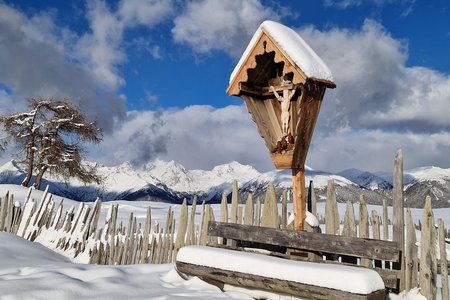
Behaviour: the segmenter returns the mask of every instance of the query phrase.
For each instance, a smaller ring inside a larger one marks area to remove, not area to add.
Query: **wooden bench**
[[[400,267],[402,254],[397,242],[347,237],[300,231],[295,231],[217,222],[211,221],[208,227],[208,235],[228,240],[228,244],[233,244],[233,247],[222,245],[215,245],[225,251],[242,251],[249,252],[251,248],[266,249],[266,255],[272,256],[281,262],[291,260],[291,264],[298,266],[298,272],[305,268],[304,261],[309,261],[306,266],[310,268],[316,268],[326,276],[332,274],[323,264],[335,265],[333,268],[342,268],[348,275],[352,272],[367,271],[380,276],[387,289],[398,290],[401,276],[401,270],[385,269],[377,267],[381,263],[373,263],[371,268],[366,268],[354,264],[342,263],[342,261],[360,261],[364,259],[369,259],[377,262],[384,261],[386,266]],[[199,277],[222,288],[224,284],[267,290],[274,293],[286,294],[308,299],[385,299],[386,290],[384,288],[367,293],[356,293],[352,291],[309,284],[302,281],[281,279],[270,276],[261,276],[238,271],[224,267],[219,268],[202,264],[201,261],[191,261],[185,257],[177,258],[176,266],[179,272]],[[313,262],[304,254],[313,252],[316,256]],[[229,260],[227,252],[222,252],[218,256]],[[323,260],[324,257],[333,257],[333,260]],[[246,255],[262,256],[254,253]],[[201,247],[194,250],[202,252]],[[182,256],[183,247],[180,251]]]

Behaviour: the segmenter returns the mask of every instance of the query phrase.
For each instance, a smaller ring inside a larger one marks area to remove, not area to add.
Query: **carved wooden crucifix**
[[[280,87],[283,92],[282,96],[280,96],[274,86],[270,86],[270,89],[274,94],[278,101],[280,101],[281,107],[281,124],[282,132],[284,137],[289,134],[290,113],[289,113],[291,105],[290,103],[296,91],[295,89],[290,90],[292,87],[290,81],[284,81],[284,79]]]

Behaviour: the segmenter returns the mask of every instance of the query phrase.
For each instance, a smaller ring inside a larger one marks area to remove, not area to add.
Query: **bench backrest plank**
[[[208,235],[250,242],[267,244],[308,251],[322,252],[357,257],[396,262],[400,262],[401,252],[396,242],[352,237],[348,237],[318,233],[270,228],[210,221],[208,228]]]

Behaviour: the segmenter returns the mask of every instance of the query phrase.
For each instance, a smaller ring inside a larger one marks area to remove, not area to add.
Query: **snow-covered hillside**
[[[387,189],[392,189],[392,184],[386,180],[380,177],[373,173],[356,169],[349,169],[339,172],[338,174],[359,185],[362,187],[372,190]]]

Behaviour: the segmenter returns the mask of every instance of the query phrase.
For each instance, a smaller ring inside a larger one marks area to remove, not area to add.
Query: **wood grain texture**
[[[286,295],[293,295],[300,298],[324,300],[327,299],[356,299],[363,299],[378,300],[385,299],[385,289],[381,290],[365,295],[358,294],[322,287],[310,285],[289,281],[249,274],[196,265],[177,261],[175,266],[179,272],[196,276],[207,281],[211,280],[233,285],[242,286],[265,290]]]
[[[305,176],[305,172],[303,168],[296,168],[292,170],[292,176],[293,198],[294,220],[294,226],[295,230],[304,230],[304,221],[306,217],[306,197]]]
[[[297,117],[298,121],[296,125],[296,132],[294,148],[294,153],[293,168],[304,168],[305,162],[317,119],[319,114],[320,108],[325,91],[325,88],[319,86],[306,84],[303,88],[299,106],[298,107]]]
[[[245,101],[248,112],[251,114],[253,120],[256,124],[259,133],[264,140],[267,147],[271,153],[275,151],[277,142],[278,141],[276,132],[272,128],[272,126],[269,115],[265,106],[262,100],[257,100],[252,97],[242,95],[242,99]]]
[[[307,250],[345,255],[391,261],[399,261],[399,250],[395,242],[351,237],[347,237],[318,233],[277,229],[262,227],[232,224],[228,224],[216,222],[209,222],[208,231],[209,235],[244,241],[267,244],[302,250]]]

